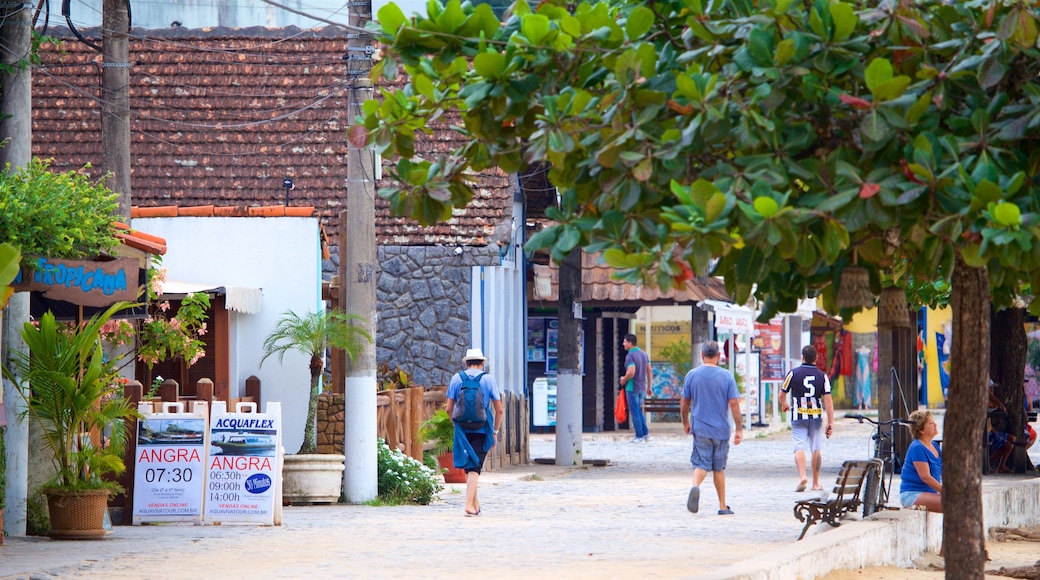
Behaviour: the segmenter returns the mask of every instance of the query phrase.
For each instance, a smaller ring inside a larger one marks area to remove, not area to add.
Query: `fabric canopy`
[[[262,289],[229,285],[219,285],[182,281],[168,280],[163,283],[163,296],[172,297],[182,297],[192,293],[207,293],[224,295],[226,309],[246,314],[257,314],[261,311],[262,299]]]

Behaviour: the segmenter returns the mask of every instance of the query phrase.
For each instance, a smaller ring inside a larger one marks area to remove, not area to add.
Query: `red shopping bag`
[[[618,423],[624,422],[627,418],[627,398],[625,389],[623,387],[619,392],[615,407],[614,415]]]

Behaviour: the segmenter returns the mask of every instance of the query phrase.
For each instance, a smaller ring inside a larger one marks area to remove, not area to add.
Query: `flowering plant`
[[[160,300],[166,276],[166,269],[157,266],[149,268],[148,293],[149,314],[142,322],[138,335],[137,356],[151,370],[156,363],[170,359],[182,359],[189,367],[205,356],[205,343],[199,338],[207,333],[207,311],[210,305],[209,297],[204,293],[190,293],[184,298],[175,314],[170,313],[171,306],[169,300]]]
[[[417,460],[389,447],[383,439],[378,439],[377,469],[378,473],[378,495],[384,503],[396,505],[406,503],[428,505],[443,488],[436,476],[436,472]]]

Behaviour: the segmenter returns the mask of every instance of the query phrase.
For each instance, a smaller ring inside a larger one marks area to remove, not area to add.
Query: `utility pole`
[[[128,0],[104,0],[102,20],[103,25],[102,122],[102,170],[108,175],[104,185],[118,194],[118,218],[125,223],[130,224],[131,193],[130,174],[129,73],[130,66],[128,44],[129,19]]]
[[[31,68],[28,63],[31,49],[31,2],[22,3],[8,0],[0,10],[2,27],[0,31],[0,56],[5,66],[0,89],[0,172],[9,164],[12,172],[27,166],[31,163]],[[5,532],[11,536],[24,536],[26,532],[26,513],[28,462],[28,423],[20,417],[26,406],[15,384],[3,378],[2,405],[7,425],[5,434],[6,474],[5,506],[0,519],[0,533]],[[29,292],[20,292],[13,295],[5,310],[0,312],[0,350],[3,354],[3,364],[15,352],[28,353],[28,348],[21,339],[20,330],[29,319]]]
[[[340,303],[347,313],[360,315],[373,339],[372,343],[364,342],[362,351],[347,363],[345,370],[344,399],[344,453],[345,457],[344,492],[347,503],[359,504],[378,496],[376,401],[376,291],[377,261],[375,235],[375,171],[373,150],[364,147],[364,127],[353,125],[354,117],[361,114],[361,105],[372,96],[370,75],[372,55],[374,51],[370,34],[360,32],[371,18],[371,1],[349,2],[347,54],[345,58],[352,87],[348,109],[349,129],[347,164],[348,170],[346,211],[340,213]]]
[[[583,414],[582,380],[580,358],[582,336],[581,313],[581,270],[582,250],[576,247],[559,266],[558,317],[557,413],[555,465],[579,466],[583,464],[582,448]]]

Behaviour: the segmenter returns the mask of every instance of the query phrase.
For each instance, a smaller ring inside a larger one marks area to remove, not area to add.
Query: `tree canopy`
[[[114,248],[119,243],[111,226],[116,206],[116,195],[104,187],[100,181],[93,181],[86,173],[73,171],[60,173],[51,171],[49,162],[34,158],[28,166],[12,172],[9,166],[0,172],[0,239],[18,248],[24,257],[40,256],[74,259],[89,258]]]
[[[561,189],[561,204],[547,213],[557,224],[530,239],[528,249],[548,248],[557,261],[576,246],[599,252],[628,279],[668,286],[700,272],[722,275],[739,302],[753,293],[765,303],[763,316],[794,309],[797,299],[819,291],[830,307],[841,270],[854,262],[870,269],[873,290],[892,284],[925,290],[917,299],[928,302],[945,288],[957,256],[971,267],[987,267],[995,302],[1007,306],[1028,282],[1040,288],[1040,224],[1036,174],[1040,92],[1037,7],[1021,1],[898,1],[848,3],[825,0],[702,0],[579,2],[516,3],[504,25],[483,4],[474,8],[454,1],[429,3],[427,16],[407,17],[393,4],[380,9],[378,26],[387,52],[372,74],[393,76],[402,64],[409,82],[364,105],[364,122],[371,143],[384,155],[397,156],[394,187],[379,191],[397,212],[431,224],[472,199],[471,172],[494,166],[513,172],[530,163],[549,162],[551,182]],[[414,156],[414,135],[453,113],[459,115],[458,131],[469,140],[450,155],[425,160]]]
[[[873,293],[888,285],[909,288],[918,302],[932,302],[949,290],[955,324],[943,476],[946,544],[948,570],[980,577],[985,563],[978,444],[982,436],[988,354],[988,299],[1001,308],[1040,284],[1040,214],[1038,126],[1040,122],[1040,10],[1027,0],[891,0],[848,2],[832,0],[633,0],[515,2],[510,19],[501,24],[488,7],[429,1],[427,14],[408,18],[394,5],[383,6],[373,27],[386,52],[372,74],[393,77],[403,65],[408,81],[365,104],[351,141],[366,141],[397,163],[390,173],[397,183],[379,191],[395,212],[431,224],[471,201],[473,172],[494,166],[513,173],[528,164],[548,163],[550,181],[560,189],[560,205],[545,212],[556,224],[528,239],[527,250],[547,248],[558,263],[576,247],[599,252],[625,279],[669,286],[704,272],[722,276],[739,303],[754,294],[763,305],[761,318],[795,309],[798,298],[819,293],[831,312],[842,271],[852,264],[867,268]],[[414,151],[415,135],[449,119],[464,143],[452,153],[425,160]]]

